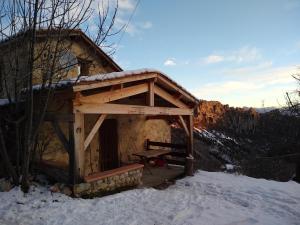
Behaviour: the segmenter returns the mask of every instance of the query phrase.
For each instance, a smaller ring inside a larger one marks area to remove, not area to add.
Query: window
[[[83,76],[87,76],[90,75],[90,66],[92,62],[93,61],[81,59],[78,59],[78,65],[79,75]]]

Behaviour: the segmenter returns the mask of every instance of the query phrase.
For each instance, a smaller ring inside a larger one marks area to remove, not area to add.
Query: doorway
[[[117,128],[118,128],[116,119],[106,119],[101,126],[99,132],[99,139],[100,159],[99,157],[101,171],[104,171],[114,169],[119,167],[118,146],[118,135]]]

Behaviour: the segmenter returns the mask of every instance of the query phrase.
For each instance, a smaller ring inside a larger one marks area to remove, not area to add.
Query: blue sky
[[[279,106],[284,104],[284,92],[296,89],[297,85],[291,76],[297,72],[297,67],[300,63],[300,31],[299,27],[300,15],[300,0],[198,0],[141,0],[135,13],[119,45],[114,57],[119,64],[125,69],[154,68],[162,71],[181,84],[200,99],[217,100],[232,106],[250,106],[261,107],[263,101],[265,106]],[[118,25],[126,23],[133,10],[137,0],[119,0],[119,16],[117,21]]]

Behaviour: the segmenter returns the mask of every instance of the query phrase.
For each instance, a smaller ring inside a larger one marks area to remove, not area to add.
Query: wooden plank
[[[104,114],[100,115],[96,122],[94,126],[91,130],[84,142],[84,150],[86,150],[96,133],[99,129],[101,125],[106,117],[106,116],[107,115]]]
[[[148,105],[153,107],[154,105],[154,81],[150,81],[148,85],[149,85],[148,100]]]
[[[194,110],[190,109],[177,108],[161,107],[155,107],[145,106],[133,105],[111,104],[105,103],[107,104],[88,104],[78,105],[74,106],[75,113],[76,112],[90,114],[123,114],[144,115],[192,115]]]
[[[174,98],[175,97],[168,93],[167,92],[156,85],[154,87],[154,93],[158,95],[172,104],[180,108],[191,108],[189,107],[178,99]]]
[[[76,184],[78,180],[78,176],[77,171],[75,166],[75,162],[74,145],[74,129],[73,122],[69,122],[68,124],[69,132],[69,184],[72,185]]]
[[[110,88],[111,91],[121,89],[123,88],[123,84],[118,84],[116,85],[112,85]]]
[[[155,149],[151,150],[143,151],[132,154],[132,155],[140,157],[148,158],[148,159],[152,158],[156,158],[160,156],[166,155],[171,153],[171,150],[158,149]]]
[[[76,172],[80,175],[78,176],[82,178],[84,175],[84,162],[85,158],[84,145],[84,137],[85,133],[84,128],[84,114],[76,112],[75,114],[74,131],[75,148],[74,153],[75,162]]]
[[[191,101],[196,103],[197,100],[194,98],[189,94],[185,91],[180,88],[175,84],[170,81],[164,77],[162,76],[158,76],[158,78],[157,79],[166,84],[171,88],[175,90]]]
[[[188,147],[184,144],[178,144],[170,143],[160,142],[150,141],[148,138],[147,141],[147,149],[151,149],[151,146],[164,147],[168,147],[178,149],[185,149]]]
[[[60,141],[63,145],[66,151],[69,152],[69,143],[63,132],[60,127],[57,121],[53,120],[55,121],[51,121],[51,123]]]
[[[145,84],[141,84],[125,88],[121,89],[114,90],[101,93],[88,96],[81,96],[77,99],[79,103],[95,103],[100,104],[109,102],[124,98],[135,95],[143,93],[148,91],[148,86],[145,82]]]
[[[179,116],[179,120],[186,133],[187,136],[191,135],[190,134],[190,132],[187,126],[185,121],[184,121],[183,117],[179,115],[178,118]]]
[[[114,169],[102,172],[98,172],[85,177],[84,176],[84,181],[87,182],[92,182],[109,177],[114,176],[121,174],[123,174],[129,171],[140,169],[141,169],[145,166],[137,163],[129,165],[125,166],[124,166]]]
[[[86,90],[103,87],[119,84],[125,83],[142,80],[151,79],[157,77],[157,74],[153,73],[148,73],[150,74],[138,74],[135,76],[122,77],[118,79],[115,79],[103,81],[97,81],[91,82],[88,84],[84,84],[86,82],[81,82],[82,84],[78,84],[73,86],[73,91],[76,92]],[[87,81],[86,83],[88,83]]]
[[[172,122],[176,121],[176,120],[175,116],[160,115],[156,115],[152,116],[154,115],[150,115],[146,117],[146,120],[163,120]]]

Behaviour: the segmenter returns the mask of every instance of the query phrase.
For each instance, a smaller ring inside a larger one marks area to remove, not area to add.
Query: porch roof
[[[194,96],[188,91],[183,87],[169,77],[165,74],[157,70],[153,69],[141,69],[137,70],[130,70],[119,72],[114,72],[102,74],[97,74],[89,76],[82,76],[75,78],[60,81],[51,85],[51,88],[58,89],[72,87],[73,91],[77,92],[85,90],[89,90],[97,88],[102,87],[129,82],[140,80],[153,79],[157,79],[157,82],[165,88],[174,91],[178,92],[183,95],[191,102],[195,105],[199,105],[199,99]],[[38,91],[42,89],[42,85],[35,85],[33,89]]]
[[[149,75],[154,74],[157,76],[154,76],[165,80],[169,82],[175,86],[175,87],[180,89],[186,94],[190,97],[191,97],[194,102],[198,103],[200,101],[199,100],[183,87],[173,80],[167,75],[159,70],[153,69],[144,68],[144,69],[133,70],[129,70],[120,72],[115,72],[104,74],[98,74],[90,76],[84,76],[79,78],[73,86],[73,90],[76,91],[80,91],[84,84],[85,85],[100,82],[117,80],[119,79],[131,77],[137,77],[144,75]],[[86,86],[85,90],[94,88],[91,84],[90,88]]]

